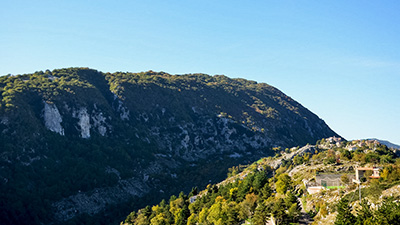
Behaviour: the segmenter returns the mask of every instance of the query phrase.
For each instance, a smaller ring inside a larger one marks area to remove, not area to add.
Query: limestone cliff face
[[[31,213],[25,217],[34,224],[47,224],[53,221],[64,222],[81,214],[94,215],[111,206],[150,195],[155,198],[207,184],[211,178],[215,181],[224,178],[229,167],[239,164],[246,164],[261,157],[271,154],[271,148],[276,146],[289,147],[312,143],[324,137],[337,136],[322,120],[295,101],[271,86],[241,79],[231,79],[224,76],[210,76],[202,74],[177,76],[149,71],[145,73],[103,73],[85,68],[71,68],[6,78],[0,84],[0,93],[9,108],[0,107],[0,197],[8,207],[2,215],[11,215],[0,220],[12,218],[14,222],[20,219],[12,217],[23,211]],[[3,87],[9,87],[17,84],[26,86],[18,87],[19,92],[5,92]],[[20,190],[17,194],[9,190]],[[7,96],[13,93],[19,93],[14,96]],[[47,214],[41,215],[45,210]]]
[[[90,118],[86,108],[81,108],[78,112],[74,112],[74,114],[79,120],[78,124],[80,129],[81,137],[87,139],[85,138],[90,138],[90,128],[91,130]]]
[[[89,114],[87,109],[84,106],[78,109],[74,109],[71,113],[71,110],[65,102],[65,109],[68,109],[63,112],[63,116],[77,119],[76,123],[73,124],[82,139],[87,139],[91,137],[91,131],[96,132],[102,136],[106,136],[107,132],[111,132],[112,126],[102,112],[96,109],[96,105],[93,106],[94,110]],[[51,131],[59,134],[63,136],[65,135],[64,130],[61,123],[63,122],[62,117],[56,105],[44,102],[43,117],[44,123],[46,128]]]
[[[57,107],[53,104],[51,104],[51,105],[45,102],[44,103],[44,123],[47,129],[48,129],[61,135],[64,135],[64,130],[61,124],[62,120],[61,116]]]
[[[97,130],[101,136],[105,136],[107,132],[107,126],[106,119],[101,112],[97,114],[95,114],[92,118],[94,127],[98,128],[97,129]]]

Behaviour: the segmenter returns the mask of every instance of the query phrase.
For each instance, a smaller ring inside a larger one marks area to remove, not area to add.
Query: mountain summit
[[[34,224],[66,221],[77,218],[81,215],[95,215],[108,208],[135,200],[134,207],[140,207],[148,203],[141,203],[141,199],[158,202],[160,198],[180,190],[186,190],[194,186],[205,186],[211,178],[215,181],[221,180],[230,166],[243,163],[273,154],[272,148],[280,146],[284,148],[312,143],[325,137],[338,136],[317,116],[277,89],[269,85],[243,79],[231,79],[222,75],[211,76],[203,74],[171,75],[163,72],[117,73],[104,73],[86,68],[68,68],[30,74],[0,77],[1,100],[0,105],[0,176],[1,220],[6,224]]]

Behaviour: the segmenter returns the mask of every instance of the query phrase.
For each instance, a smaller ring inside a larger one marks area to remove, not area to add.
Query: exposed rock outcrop
[[[74,116],[76,116],[79,120],[78,125],[79,125],[81,137],[86,139],[89,138],[90,138],[90,132],[91,126],[90,121],[90,117],[88,113],[86,108],[82,108],[78,110],[80,111],[74,112]]]
[[[150,187],[140,180],[133,178],[132,179],[120,180],[117,185],[113,187],[99,188],[86,193],[80,192],[72,196],[70,196],[52,204],[52,206],[55,210],[54,217],[57,221],[66,221],[72,218],[77,215],[84,213],[89,215],[93,215],[102,211],[108,205],[113,204],[117,204],[131,198],[136,196],[138,197],[142,196],[148,192]]]
[[[44,117],[44,121],[46,128],[61,135],[64,135],[64,130],[61,124],[62,122],[62,118],[58,109],[55,104],[49,104],[45,102],[44,103],[44,110],[43,115]]]

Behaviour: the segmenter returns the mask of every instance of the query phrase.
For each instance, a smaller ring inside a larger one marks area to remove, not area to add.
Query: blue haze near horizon
[[[105,72],[125,71],[136,72],[151,70],[167,72],[171,74],[204,73],[211,75],[224,74],[232,78],[238,77],[267,83],[276,87],[322,118],[331,128],[346,139],[380,138],[400,145],[400,3],[396,1],[249,1],[173,1],[104,1],[75,0],[67,1],[49,1],[3,0],[0,7],[0,75],[30,73],[41,70],[69,67],[88,67]]]

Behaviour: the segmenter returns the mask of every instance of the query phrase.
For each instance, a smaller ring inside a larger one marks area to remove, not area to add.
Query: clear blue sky
[[[80,66],[93,68],[105,72],[125,71],[136,72],[151,70],[178,74],[191,73],[224,74],[230,77],[240,77],[270,84],[278,88],[321,117],[334,130],[347,139],[356,139],[374,137],[400,143],[400,1],[324,1],[320,0],[276,1],[243,1],[233,0],[207,1],[167,1],[163,0],[129,1],[76,0],[62,1],[33,1],[3,0],[0,5],[0,75],[30,73],[41,70]]]

